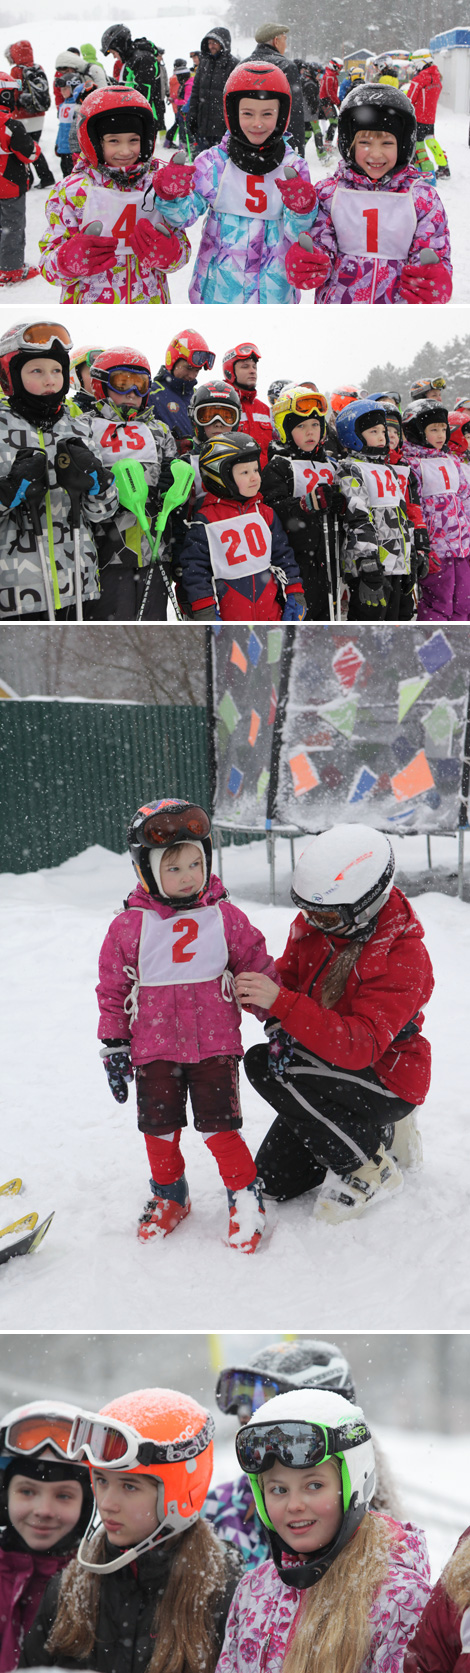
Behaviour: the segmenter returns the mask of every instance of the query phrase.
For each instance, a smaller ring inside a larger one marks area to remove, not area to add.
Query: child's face
[[[94,393],[91,378],[91,368],[85,361],[80,367],[80,373],[83,388],[88,394],[93,395]]]
[[[163,856],[160,868],[160,877],[163,891],[171,897],[180,898],[197,893],[202,888],[204,881],[204,869],[201,853],[194,843],[184,843],[178,851],[174,852],[170,850]]]
[[[396,137],[384,131],[377,131],[359,130],[352,145],[352,149],[355,160],[369,179],[378,180],[392,169],[397,161],[398,150]]]
[[[140,135],[133,132],[116,133],[104,134],[102,140],[102,150],[104,162],[112,168],[125,168],[137,162],[140,156],[141,140]]]
[[[446,442],[447,428],[445,423],[434,422],[426,426],[425,431],[425,436],[427,445],[435,449],[440,450],[444,447]]]
[[[120,390],[116,390],[111,386],[109,392],[114,405],[125,408],[132,407],[135,411],[141,407],[143,397],[134,392],[128,392]]]
[[[387,423],[387,430],[389,441],[389,445],[391,449],[396,450],[400,448],[400,432],[396,427],[390,423]]]
[[[250,143],[256,146],[264,143],[274,131],[279,113],[279,99],[259,100],[244,97],[240,100],[239,111],[239,122],[241,130]]]
[[[232,473],[233,480],[241,498],[245,497],[249,498],[257,494],[261,485],[261,480],[259,468],[257,463],[251,462],[241,462],[233,466]]]
[[[342,1489],[337,1467],[331,1459],[319,1465],[302,1469],[287,1468],[276,1461],[272,1469],[264,1474],[263,1486],[266,1509],[276,1531],[293,1550],[303,1553],[317,1550],[329,1544],[339,1530],[343,1516]]]
[[[380,448],[386,446],[386,433],[384,423],[379,423],[362,431],[363,440],[369,448]]]
[[[296,446],[303,450],[308,451],[314,449],[318,444],[320,440],[321,427],[318,418],[312,416],[296,425],[292,430],[292,438]]]
[[[38,396],[46,396],[60,393],[63,387],[63,369],[58,361],[45,357],[28,360],[21,369],[21,381],[26,391]]]
[[[80,1483],[69,1480],[50,1482],[37,1481],[18,1474],[11,1478],[8,1489],[8,1511],[10,1522],[32,1551],[44,1551],[55,1545],[75,1527],[82,1509],[83,1495]]]
[[[94,1491],[99,1512],[110,1544],[118,1546],[130,1546],[149,1536],[157,1528],[157,1485],[154,1478],[122,1471],[94,1469],[92,1473]]]

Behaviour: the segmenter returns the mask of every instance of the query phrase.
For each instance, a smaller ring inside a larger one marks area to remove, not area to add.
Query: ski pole
[[[47,615],[49,621],[55,621],[55,611],[49,570],[45,550],[40,517],[38,507],[34,502],[29,502],[28,509],[38,548],[45,594]]]
[[[148,488],[143,467],[138,461],[125,460],[114,465],[113,470],[121,504],[135,515],[151,547],[151,565],[157,561],[161,537],[172,510],[180,507],[188,499],[194,480],[194,469],[181,459],[173,459],[170,464],[173,482],[164,497],[163,504],[155,524],[157,539],[155,543],[145,507],[148,495]],[[162,564],[162,579],[178,620],[184,620],[168,577]],[[137,619],[142,619],[151,584],[152,572],[150,568]]]
[[[339,624],[341,621],[341,583],[340,566],[339,543],[339,525],[337,516],[335,513],[334,521],[335,553],[336,587],[336,619]]]
[[[329,618],[332,623],[335,619],[333,597],[333,591],[331,561],[327,517],[326,513],[323,513],[322,520],[324,539],[327,576]]]

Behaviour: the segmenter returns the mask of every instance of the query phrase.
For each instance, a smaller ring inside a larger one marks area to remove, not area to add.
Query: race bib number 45
[[[107,418],[97,417],[93,424],[95,438],[99,445],[103,461],[110,466],[118,459],[123,459],[129,456],[138,457],[142,463],[149,461],[156,463],[157,457],[155,442],[148,427],[142,423],[111,421]]]
[[[240,575],[247,576],[269,568],[271,555],[271,532],[264,520],[257,512],[228,519],[206,527],[212,569],[215,577],[229,582]]]

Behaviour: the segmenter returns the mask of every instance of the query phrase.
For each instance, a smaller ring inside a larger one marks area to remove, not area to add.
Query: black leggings
[[[342,1177],[369,1160],[382,1142],[391,1144],[395,1124],[416,1106],[397,1097],[381,1084],[374,1070],[345,1071],[331,1066],[300,1045],[296,1045],[291,1063],[282,1078],[273,1074],[268,1065],[268,1045],[261,1044],[249,1049],[243,1061],[248,1080],[278,1113],[256,1156],[257,1171],[264,1183],[267,1194],[281,1201],[296,1197],[321,1184],[329,1167]]]

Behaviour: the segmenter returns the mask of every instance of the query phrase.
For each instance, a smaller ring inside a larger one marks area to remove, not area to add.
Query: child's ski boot
[[[139,1220],[138,1233],[139,1240],[146,1241],[156,1238],[163,1238],[173,1231],[183,1218],[188,1215],[191,1206],[187,1181],[184,1173],[175,1183],[161,1185],[151,1179],[150,1184],[154,1194],[145,1207]]]
[[[395,1160],[401,1168],[405,1167],[418,1172],[423,1165],[423,1148],[422,1137],[417,1122],[416,1111],[411,1111],[408,1115],[395,1124],[393,1138],[390,1145],[390,1149]]]
[[[314,1217],[334,1224],[359,1216],[379,1198],[387,1193],[401,1190],[404,1179],[390,1151],[386,1153],[382,1143],[375,1156],[347,1176],[341,1177],[329,1170],[319,1191],[314,1210]]]
[[[255,1252],[265,1229],[266,1220],[261,1181],[256,1178],[250,1185],[235,1192],[227,1188],[229,1207],[229,1224],[228,1243],[230,1247],[249,1253]]]

